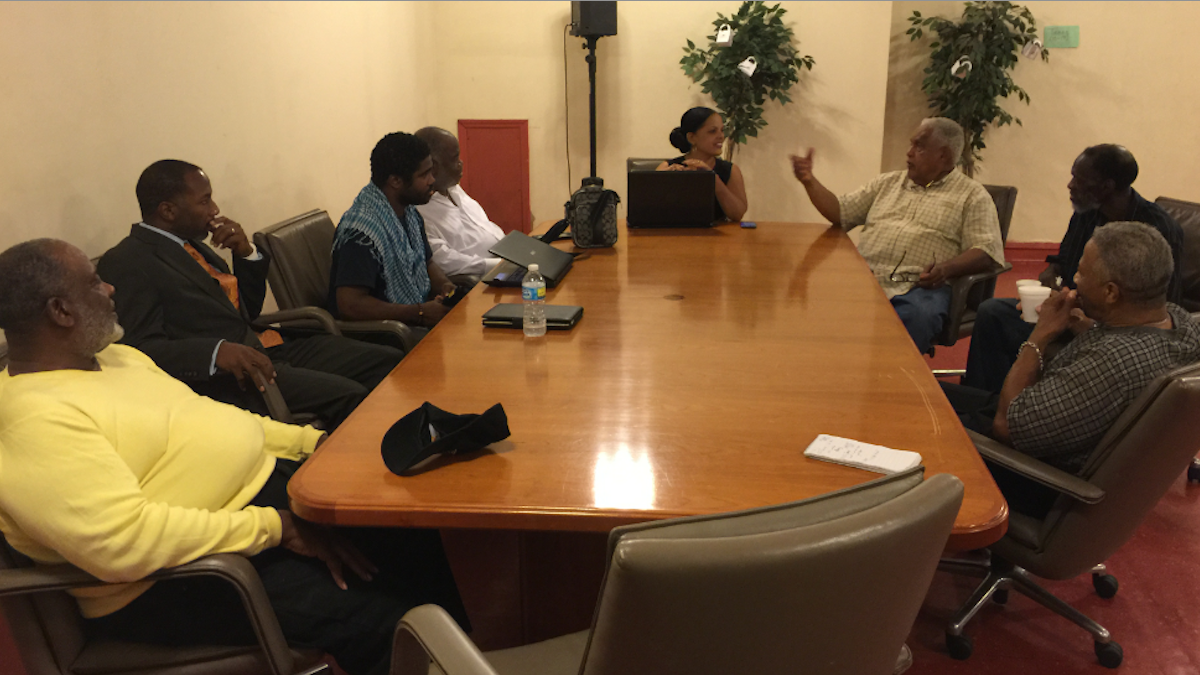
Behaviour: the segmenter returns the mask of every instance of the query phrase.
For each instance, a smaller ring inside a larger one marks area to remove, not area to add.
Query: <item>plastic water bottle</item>
[[[546,332],[545,305],[546,284],[537,264],[530,264],[526,275],[522,283],[522,297],[524,302],[523,323],[523,329],[525,337],[537,337],[544,336]]]

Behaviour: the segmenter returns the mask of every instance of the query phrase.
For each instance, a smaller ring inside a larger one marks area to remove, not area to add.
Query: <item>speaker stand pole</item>
[[[590,178],[596,178],[597,174],[596,112],[596,49],[598,36],[585,36],[586,42],[584,47],[589,52],[586,58],[589,68],[590,98],[589,102],[590,114]]]

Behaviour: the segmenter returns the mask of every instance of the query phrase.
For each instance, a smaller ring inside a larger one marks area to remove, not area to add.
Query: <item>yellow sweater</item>
[[[195,394],[188,386],[170,377],[139,350],[115,344],[97,355],[100,371],[60,370],[11,376],[0,372],[0,529],[13,547],[42,564],[69,562],[108,582],[133,582],[158,569],[180,565],[211,553],[232,552],[253,555],[280,542],[282,522],[274,509],[247,506],[273,471],[276,457],[300,460],[311,454],[321,433],[315,429],[281,424]],[[144,582],[76,591],[84,617],[103,616],[124,607],[152,584]]]

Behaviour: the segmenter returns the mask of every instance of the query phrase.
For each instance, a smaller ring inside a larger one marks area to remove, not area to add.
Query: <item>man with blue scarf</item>
[[[386,135],[376,145],[371,155],[371,182],[363,188],[341,219],[334,239],[328,307],[340,318],[350,320],[396,320],[415,327],[432,327],[450,310],[442,301],[456,287],[432,260],[423,220],[415,207],[427,203],[433,194],[434,178],[430,148],[424,141],[410,134],[399,132]]]

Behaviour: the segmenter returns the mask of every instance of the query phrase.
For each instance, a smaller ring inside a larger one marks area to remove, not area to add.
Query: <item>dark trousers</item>
[[[373,389],[391,372],[403,357],[403,352],[394,348],[326,334],[287,338],[283,344],[264,350],[275,366],[277,374],[276,382],[289,409],[294,413],[312,413],[325,422],[328,429],[335,429]],[[209,381],[193,384],[193,389],[203,395],[265,416],[269,414],[261,395],[251,388],[241,391],[232,375],[219,374]]]
[[[998,487],[1013,511],[1037,518],[1045,517],[1059,496],[1058,492],[984,459]],[[999,394],[961,385],[942,382],[941,387],[965,428],[984,435],[990,435],[998,408]]]
[[[351,675],[384,675],[388,672],[392,637],[397,622],[410,608],[427,603],[441,604],[467,631],[470,627],[436,530],[364,528],[340,528],[380,570],[369,583],[346,570],[347,591],[337,588],[324,562],[275,547],[250,558],[258,572],[287,641],[294,647],[316,648],[333,655],[341,668]],[[160,581],[127,606],[110,615],[85,621],[85,628],[93,637],[172,646],[207,644],[255,644],[256,638],[237,594],[227,582],[210,576]],[[297,463],[280,460],[274,475],[252,503],[286,509],[286,483]]]
[[[1015,362],[1021,344],[1029,338],[1035,325],[1025,321],[1016,307],[1018,300],[1010,298],[992,298],[981,303],[977,311],[970,343],[965,375],[961,384],[977,389],[998,394],[1010,369]]]
[[[942,330],[948,314],[951,291],[949,285],[936,289],[914,288],[904,294],[895,296],[891,299],[891,303],[904,324],[912,339],[921,353],[927,353],[933,340]]]

